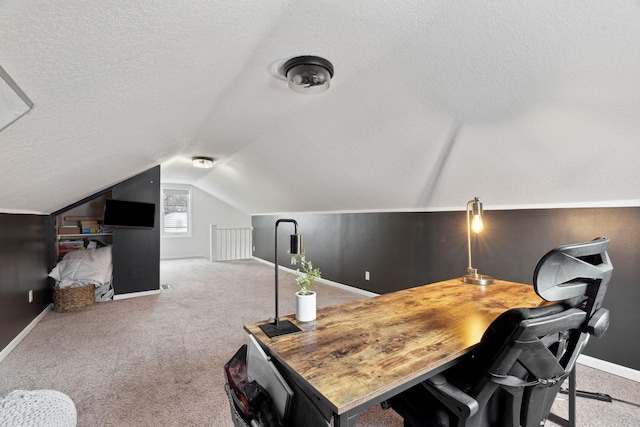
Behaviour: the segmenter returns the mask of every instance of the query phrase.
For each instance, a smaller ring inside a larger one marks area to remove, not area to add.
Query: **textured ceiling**
[[[0,133],[0,211],[49,213],[160,163],[164,182],[193,184],[246,213],[313,211],[461,209],[475,195],[482,197],[486,206],[639,205],[640,151],[640,4],[636,1],[602,2],[597,1],[469,2],[352,0],[348,1],[227,1],[161,0],[47,1],[1,0],[0,5],[0,63],[35,104],[33,110]],[[336,72],[329,91],[320,95],[300,95],[289,90],[276,71],[287,58],[307,54],[323,56],[333,62]],[[218,159],[212,170],[194,170],[188,160],[195,155],[208,155]]]

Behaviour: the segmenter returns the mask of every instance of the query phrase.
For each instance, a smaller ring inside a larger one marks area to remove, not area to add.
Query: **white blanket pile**
[[[64,256],[63,260],[58,263],[48,275],[56,280],[56,286],[62,288],[82,286],[93,284],[96,288],[96,300],[101,301],[105,300],[105,292],[111,288],[113,270],[111,246],[106,246],[101,248],[81,250],[69,252]]]

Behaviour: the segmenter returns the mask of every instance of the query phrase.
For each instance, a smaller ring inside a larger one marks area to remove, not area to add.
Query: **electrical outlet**
[[[366,281],[370,280],[370,273],[369,271],[365,271],[365,280],[368,280]]]
[[[33,290],[29,290],[28,295],[28,299],[29,303],[32,303],[33,301]]]
[[[255,252],[255,246],[253,246],[253,252]]]

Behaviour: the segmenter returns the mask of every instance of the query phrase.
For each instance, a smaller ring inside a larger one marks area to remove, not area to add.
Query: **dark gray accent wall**
[[[48,278],[48,273],[55,265],[55,216],[68,210],[111,192],[113,198],[126,200],[156,203],[155,227],[151,229],[118,229],[114,234],[114,270],[114,288],[116,294],[120,294],[159,289],[160,235],[159,211],[160,207],[160,165],[144,172],[49,215],[0,214],[0,350],[4,348],[34,320],[52,301],[52,290],[53,280]],[[28,303],[28,292],[31,288],[34,292],[34,302]]]
[[[37,215],[7,214],[0,214],[0,349],[4,348],[51,303],[51,294],[48,276],[50,237],[50,228],[49,216]],[[29,304],[28,297],[29,290],[34,290],[34,301]]]
[[[116,295],[160,289],[160,280],[159,276],[160,266],[160,166],[157,166],[114,186],[112,190],[113,199],[150,203],[155,203],[154,229],[138,228],[118,228],[114,229],[113,256],[114,274],[113,281],[114,291]]]
[[[480,273],[491,275],[499,279],[531,284],[534,269],[539,259],[548,251],[556,246],[590,240],[599,236],[611,237],[609,252],[614,268],[613,277],[603,305],[611,311],[611,325],[605,337],[591,340],[584,354],[640,371],[640,343],[630,338],[640,336],[640,287],[635,280],[640,274],[640,208],[629,208],[594,208],[485,211],[485,230],[473,243],[473,265]],[[461,276],[467,271],[467,238],[464,212],[397,212],[393,213],[297,214],[288,217],[297,220],[305,240],[306,254],[322,272],[326,279],[378,293],[386,293]],[[252,217],[255,256],[273,262],[275,220],[289,216],[260,215]],[[279,263],[288,268],[290,257],[286,252],[289,234],[293,234],[293,224],[281,223],[279,227]],[[365,280],[364,271],[370,271],[370,281]]]

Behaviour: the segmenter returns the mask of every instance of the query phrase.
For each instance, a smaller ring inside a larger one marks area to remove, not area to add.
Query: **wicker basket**
[[[95,302],[95,287],[92,285],[84,285],[86,286],[63,288],[56,286],[53,289],[54,312],[68,312],[77,311],[92,306]]]

